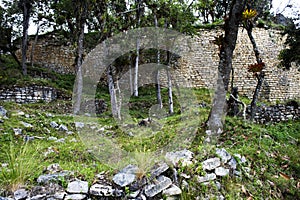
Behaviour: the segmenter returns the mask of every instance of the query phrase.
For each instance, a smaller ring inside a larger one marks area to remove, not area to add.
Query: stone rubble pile
[[[242,174],[238,170],[238,164],[242,164],[239,169],[243,168],[243,163],[247,163],[246,158],[238,154],[230,155],[224,148],[216,149],[216,157],[212,157],[202,161],[197,161],[193,156],[192,152],[185,149],[181,151],[172,152],[168,152],[165,157],[165,161],[156,164],[147,172],[134,165],[128,165],[122,169],[110,179],[105,171],[95,176],[95,180],[90,185],[87,181],[76,179],[73,172],[63,170],[58,164],[52,164],[45,169],[45,173],[37,178],[37,186],[30,189],[20,189],[11,194],[6,197],[0,197],[0,200],[80,200],[103,199],[126,199],[134,200],[161,199],[174,200],[179,199],[184,189],[194,187],[187,182],[191,179],[193,175],[181,174],[176,172],[183,166],[191,166],[195,163],[201,162],[202,166],[202,170],[206,173],[202,176],[196,175],[196,179],[199,184],[208,185],[214,184],[218,189],[219,192],[212,194],[208,194],[204,197],[197,197],[197,199],[208,199],[213,198],[221,200],[225,198],[221,191],[222,186],[219,180],[225,176],[239,176]],[[62,180],[68,183],[65,189],[62,186]],[[77,124],[79,127],[83,124]],[[181,181],[179,182],[179,176]]]

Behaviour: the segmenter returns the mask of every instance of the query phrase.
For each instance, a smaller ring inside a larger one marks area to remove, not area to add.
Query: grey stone
[[[158,163],[158,164],[154,166],[154,168],[150,170],[151,175],[152,177],[156,177],[160,175],[169,169],[169,167],[166,163],[162,162],[164,163]]]
[[[86,181],[81,181],[77,180],[79,181],[74,181],[69,183],[66,191],[69,193],[83,194],[87,194],[89,189],[88,184],[88,182]]]
[[[210,174],[206,174],[205,176],[197,176],[197,179],[199,183],[207,182],[208,181],[215,180],[216,178],[216,174],[212,173],[208,173]]]
[[[30,136],[26,135],[25,137],[24,135],[24,141],[27,142],[32,141],[36,138],[34,136]]]
[[[178,187],[176,185],[172,184],[172,185],[161,193],[164,195],[169,196],[180,195],[182,192],[182,190]]]
[[[231,169],[236,169],[237,167],[237,162],[233,156],[229,162],[228,161],[228,165],[229,165]]]
[[[62,171],[62,169],[58,163],[54,163],[50,165],[46,168],[47,172],[52,173],[54,173]]]
[[[22,129],[18,128],[14,128],[13,130],[15,135],[17,136],[18,135],[22,135]]]
[[[65,192],[57,192],[52,196],[56,199],[59,200],[63,200],[67,193]]]
[[[208,159],[202,162],[202,166],[203,170],[209,170],[209,171],[214,169],[220,166],[221,164],[220,159],[218,158],[212,158]]]
[[[183,150],[174,152],[168,152],[165,157],[165,159],[169,162],[171,162],[174,166],[178,166],[178,163],[181,162],[183,166],[187,166],[192,164],[191,158],[192,159],[193,157],[193,152],[190,151],[186,149]]]
[[[50,136],[48,139],[48,140],[53,141],[59,140],[57,138],[57,137]]]
[[[50,126],[53,128],[57,128],[59,126],[55,121],[51,121],[53,122],[50,122]]]
[[[47,194],[39,194],[41,195],[36,195],[30,198],[30,200],[41,200],[45,199],[46,195]]]
[[[62,131],[67,132],[68,130],[67,126],[61,124],[58,128],[59,131]]]
[[[139,190],[132,192],[127,196],[130,198],[136,198],[139,194],[141,191]]]
[[[228,162],[231,158],[231,155],[223,148],[219,149],[219,148],[216,149],[216,153],[219,157],[220,156],[221,159],[223,163],[227,163],[227,160]]]
[[[170,178],[164,176],[160,176],[156,179],[156,183],[148,185],[146,185],[145,190],[145,195],[148,197],[152,197],[158,194],[167,188],[171,185],[172,185],[172,182]]]
[[[95,196],[108,197],[113,196],[114,192],[114,188],[113,190],[112,186],[100,184],[95,184],[90,187],[90,194]]]
[[[5,117],[7,113],[7,110],[2,106],[0,106],[0,116]]]
[[[33,126],[34,125],[21,121],[20,123],[26,128],[32,128]]]
[[[58,139],[54,142],[60,143],[64,143],[65,142],[65,138],[61,138],[59,139]]]
[[[115,183],[120,186],[123,187],[129,185],[134,182],[136,176],[135,175],[135,174],[119,173],[117,174],[113,177],[114,184]]]
[[[27,198],[28,196],[28,192],[24,189],[20,189],[14,192],[14,199],[17,200],[22,200]]]
[[[37,180],[38,183],[45,184],[50,182],[54,182],[59,181],[60,178],[64,178],[70,175],[69,174],[68,172],[61,172],[63,173],[48,174],[44,175],[40,175]]]
[[[215,169],[215,174],[218,176],[225,176],[229,174],[229,169],[227,169],[223,167],[219,167]]]
[[[83,128],[85,125],[83,122],[75,122],[75,128]]]
[[[86,198],[88,196],[84,194],[69,194],[65,196],[64,200],[82,200]]]

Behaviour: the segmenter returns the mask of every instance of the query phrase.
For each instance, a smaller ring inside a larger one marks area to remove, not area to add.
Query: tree
[[[225,21],[224,29],[225,31],[225,35],[223,39],[222,38],[222,43],[220,47],[220,55],[219,53],[220,59],[218,69],[217,86],[214,97],[213,102],[212,108],[210,112],[209,118],[207,123],[209,130],[211,130],[213,134],[219,135],[222,131],[223,127],[225,114],[226,110],[226,93],[228,90],[229,81],[230,77],[230,73],[232,68],[232,60],[233,52],[235,48],[238,33],[239,25],[242,19],[242,14],[244,10],[246,4],[246,0],[234,0],[231,5],[230,12],[228,17]]]

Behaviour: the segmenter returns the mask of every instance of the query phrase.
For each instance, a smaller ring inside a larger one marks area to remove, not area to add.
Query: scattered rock
[[[223,167],[219,167],[215,169],[215,174],[218,176],[225,176],[229,174],[229,169],[227,169]]]
[[[145,188],[145,195],[148,197],[153,197],[167,188],[172,185],[172,183],[171,179],[165,176],[160,176],[155,180],[158,181],[154,184],[147,185]]]
[[[41,195],[37,195],[30,198],[30,200],[44,200],[45,199],[47,195],[45,194],[39,194]]]
[[[86,198],[87,196],[84,194],[69,194],[65,196],[64,200],[82,200]]]
[[[62,169],[58,163],[54,163],[54,164],[49,165],[46,169],[48,173],[52,173],[50,174],[60,172],[62,171]]]
[[[51,121],[53,122],[50,122],[50,126],[53,128],[57,128],[59,126],[55,121]]]
[[[172,184],[171,187],[170,187],[165,190],[164,190],[162,194],[167,196],[171,196],[180,195],[182,192],[182,190],[178,187],[176,185]]]
[[[90,194],[95,196],[108,197],[113,196],[114,192],[114,190],[111,186],[107,185],[97,184],[95,184],[91,186],[90,190]]]
[[[27,198],[28,196],[28,192],[24,189],[20,189],[14,192],[14,199],[17,200],[22,200]]]
[[[204,175],[206,176],[197,176],[198,182],[201,183],[213,180],[217,179],[216,178],[216,174],[212,173],[208,174]]]
[[[18,135],[22,135],[22,129],[18,128],[14,128],[13,130],[15,135],[18,136]]]
[[[229,165],[231,169],[236,169],[237,167],[237,162],[233,156],[232,159],[228,162],[228,166]]]
[[[32,128],[33,126],[34,125],[21,121],[20,123],[26,128]]]
[[[50,182],[56,182],[60,180],[61,178],[65,178],[69,176],[70,174],[67,172],[60,172],[62,173],[48,174],[40,175],[37,180],[37,182],[42,184],[46,184]]]
[[[181,162],[183,166],[187,166],[192,164],[191,158],[192,159],[193,157],[193,152],[190,151],[186,149],[185,149],[181,151],[172,152],[168,152],[165,157],[165,158],[167,161],[172,163],[174,167],[178,166],[179,161]]]
[[[58,128],[59,131],[62,131],[67,132],[68,130],[67,126],[61,124]]]
[[[113,177],[113,182],[122,187],[129,185],[134,182],[135,178],[136,178],[136,174],[138,171],[139,170],[137,166],[132,165],[128,165],[117,174]]]
[[[50,136],[48,139],[48,140],[53,141],[55,141],[59,139],[56,137]]]
[[[151,169],[153,170],[150,170],[151,176],[152,177],[156,177],[160,175],[169,169],[169,166],[164,162],[162,163],[160,163],[155,166],[153,166],[155,167]]]
[[[61,138],[59,139],[58,139],[54,142],[60,143],[64,143],[65,142],[65,138]]]
[[[221,159],[223,163],[227,163],[227,160],[228,162],[231,158],[231,155],[223,148],[221,149],[216,149],[216,153],[219,157],[220,156]]]
[[[202,162],[202,166],[203,170],[207,170],[209,171],[214,169],[220,166],[221,164],[220,159],[218,158],[212,158],[208,159]]]
[[[82,122],[75,122],[75,128],[84,128],[85,124]]]
[[[83,194],[87,194],[89,189],[88,184],[88,182],[84,181],[73,181],[68,184],[67,191],[68,193]]]
[[[0,116],[5,117],[6,117],[7,111],[3,106],[0,106]]]

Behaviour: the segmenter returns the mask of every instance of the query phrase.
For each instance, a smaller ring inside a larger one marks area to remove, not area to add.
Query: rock
[[[61,124],[58,128],[59,131],[62,131],[67,132],[68,130],[67,126]]]
[[[117,174],[113,177],[114,184],[115,183],[120,186],[123,187],[129,185],[134,182],[136,176],[135,175],[135,174],[119,173]]]
[[[111,186],[107,185],[97,184],[95,184],[90,187],[90,194],[95,196],[108,197],[113,196],[114,192],[114,190]]]
[[[122,187],[129,185],[134,182],[134,181],[136,177],[136,173],[138,172],[139,168],[137,166],[133,165],[129,165],[124,168],[117,174],[113,177],[113,182]]]
[[[64,143],[65,142],[65,138],[61,138],[59,139],[58,139],[54,142],[60,143]]]
[[[44,200],[46,196],[46,194],[39,194],[41,195],[37,195],[30,198],[30,200]]]
[[[245,157],[240,155],[241,154],[234,154],[235,157],[238,158],[240,164],[241,163],[242,164],[247,162],[246,158]]]
[[[66,191],[69,193],[82,194],[87,194],[89,189],[88,184],[88,182],[86,181],[74,181],[69,183]]]
[[[5,117],[6,117],[7,111],[3,106],[0,106],[0,116]]]
[[[52,113],[46,113],[46,115],[45,113],[46,117],[53,117]]]
[[[168,188],[162,192],[163,195],[170,196],[180,195],[182,192],[182,190],[178,187],[176,185],[172,184],[171,187]]]
[[[206,176],[197,176],[198,182],[201,183],[213,180],[217,179],[216,178],[216,174],[212,173],[208,174],[204,175]]]
[[[85,124],[82,122],[75,122],[75,128],[84,128]]]
[[[192,160],[193,156],[193,152],[185,149],[181,151],[172,152],[168,152],[165,157],[165,158],[167,161],[172,163],[175,167],[178,166],[178,163],[181,162],[183,166],[187,166],[192,164],[191,158]]]
[[[53,197],[58,200],[63,200],[67,193],[65,192],[58,192],[54,194]]]
[[[32,141],[36,138],[33,136],[26,136],[28,135],[24,136],[24,141],[27,142]]]
[[[18,136],[18,135],[22,135],[22,129],[18,128],[14,128],[13,130],[15,135]]]
[[[17,200],[22,200],[27,198],[28,196],[28,192],[24,189],[20,189],[14,192],[14,199]]]
[[[229,174],[229,169],[227,169],[223,167],[219,167],[215,169],[215,174],[218,176],[225,176]]]
[[[150,170],[151,176],[152,177],[156,177],[160,175],[169,169],[169,166],[164,162],[162,163],[160,163],[156,165]]]
[[[34,125],[21,121],[20,123],[26,128],[32,128],[33,126]]]
[[[84,194],[68,194],[70,195],[66,195],[64,199],[65,200],[82,200],[86,198],[87,196]]]
[[[127,196],[130,198],[136,198],[139,194],[141,191],[139,190],[132,192]]]
[[[236,169],[237,167],[237,162],[234,158],[233,156],[232,159],[228,162],[228,166],[229,165],[231,169]]]
[[[227,163],[227,160],[228,162],[231,158],[231,156],[224,148],[220,149],[218,148],[216,149],[216,153],[219,157],[220,156],[221,159],[223,163]]]
[[[41,184],[45,184],[51,182],[56,182],[60,180],[60,178],[64,178],[69,176],[70,175],[69,172],[60,172],[62,173],[48,174],[44,175],[40,175],[37,180],[37,182]]]
[[[214,169],[220,166],[221,164],[220,159],[218,158],[212,158],[208,159],[202,162],[202,166],[203,170],[209,170],[209,171]]]
[[[53,141],[59,140],[57,138],[57,137],[50,136],[48,139],[48,140]]]
[[[148,197],[152,197],[156,195],[161,192],[167,188],[172,185],[172,182],[170,178],[164,176],[160,176],[155,180],[158,181],[154,184],[146,185],[145,190],[145,195]]]
[[[57,128],[59,126],[55,121],[51,121],[53,122],[50,122],[50,126],[53,128]]]
[[[52,173],[50,174],[55,173],[62,171],[62,169],[58,163],[54,163],[54,164],[49,165],[46,169],[48,173]]]

